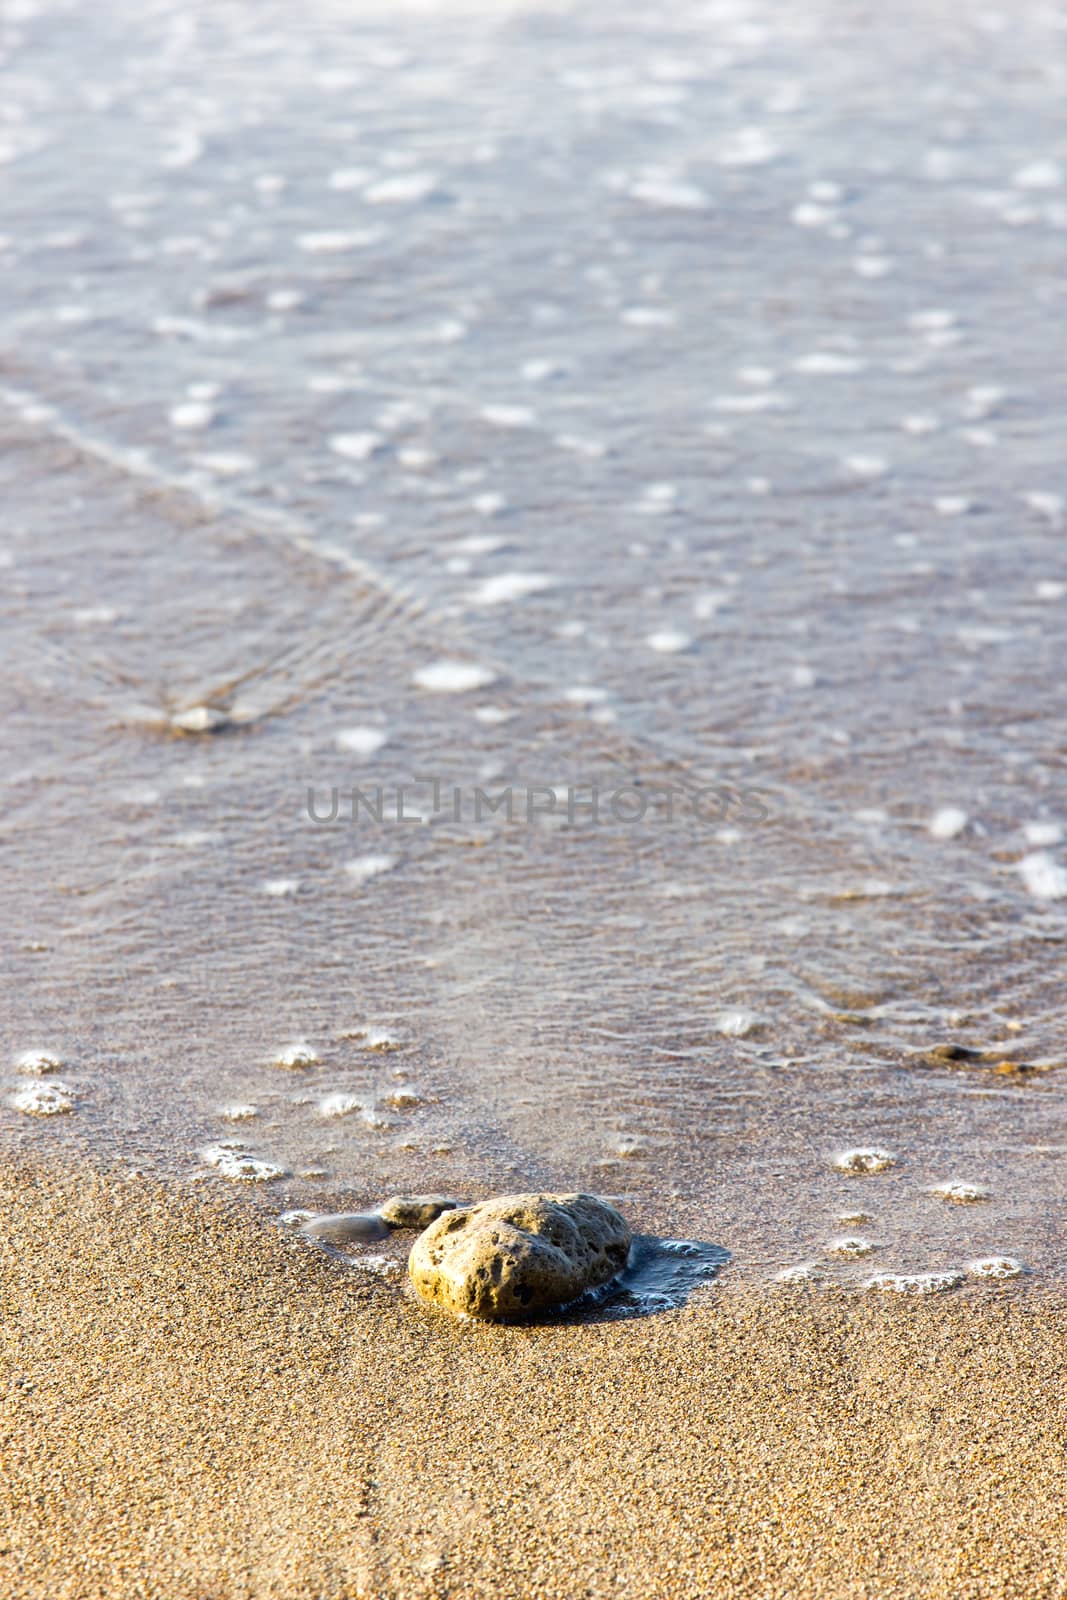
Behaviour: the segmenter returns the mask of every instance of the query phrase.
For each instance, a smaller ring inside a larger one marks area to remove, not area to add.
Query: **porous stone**
[[[606,1283],[625,1266],[631,1243],[631,1229],[617,1210],[599,1197],[574,1193],[508,1195],[443,1214],[419,1236],[409,1256],[409,1276],[419,1296],[456,1314],[501,1321],[519,1319],[571,1301],[586,1290]]]
[[[457,1200],[440,1195],[401,1195],[391,1197],[382,1204],[378,1214],[391,1229],[425,1229],[444,1212],[456,1209],[460,1205]]]

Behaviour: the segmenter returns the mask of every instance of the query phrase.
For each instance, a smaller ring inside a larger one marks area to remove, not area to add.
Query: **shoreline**
[[[396,1288],[287,1236],[238,1198],[138,1179],[17,1161],[0,1175],[6,1223],[0,1257],[5,1414],[0,1455],[0,1583],[11,1600],[163,1600],[348,1600],[352,1597],[800,1596],[1001,1597],[1062,1597],[1067,1520],[1061,1493],[1067,1454],[1067,1293],[1041,1285],[975,1286],[923,1300],[784,1287],[764,1292],[724,1281],[684,1309],[650,1316],[505,1327],[459,1322],[413,1303]]]

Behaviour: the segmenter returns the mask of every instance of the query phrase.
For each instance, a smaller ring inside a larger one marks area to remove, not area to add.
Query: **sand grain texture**
[[[922,1305],[784,1291],[760,1297],[720,1286],[701,1307],[651,1318],[517,1329],[458,1323],[264,1225],[263,1215],[211,1197],[81,1172],[60,1178],[22,1166],[0,1178],[5,1224],[0,1260],[4,1413],[0,1449],[0,1590],[12,1599],[335,1600],[355,1596],[616,1596],[1053,1597],[1065,1593],[1063,1306],[1038,1292],[982,1288]]]

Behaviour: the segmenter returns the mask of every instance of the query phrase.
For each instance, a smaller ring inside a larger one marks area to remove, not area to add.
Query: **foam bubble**
[[[710,203],[706,193],[696,185],[679,179],[645,179],[633,184],[627,191],[631,197],[649,206],[671,209],[698,211],[706,209]]]
[[[383,853],[370,853],[345,863],[345,871],[350,878],[359,883],[366,881],[395,869],[398,861],[397,857]]]
[[[960,495],[943,495],[935,498],[934,507],[938,514],[945,517],[951,517],[965,514],[972,509],[972,502],[968,497]]]
[[[1016,865],[1027,890],[1034,898],[1045,901],[1067,898],[1067,871],[1046,852],[1038,851],[1025,856]]]
[[[883,1273],[875,1275],[863,1285],[866,1289],[899,1294],[918,1296],[944,1292],[956,1288],[964,1279],[964,1273],[956,1270],[915,1273]]]
[[[1064,500],[1062,495],[1052,491],[1035,490],[1024,492],[1020,497],[1028,507],[1058,527],[1063,518]]]
[[[544,574],[516,572],[495,574],[485,580],[470,596],[472,603],[482,606],[494,606],[513,602],[532,594],[539,593],[552,586],[552,579]]]
[[[673,327],[677,321],[676,313],[667,308],[637,305],[624,308],[620,314],[620,319],[625,325],[642,329],[651,329]]]
[[[1064,183],[1064,168],[1057,162],[1050,159],[1037,159],[1016,170],[1012,181],[1015,187],[1027,190],[1046,190],[1056,188]]]
[[[402,1263],[393,1258],[380,1254],[369,1254],[351,1257],[351,1263],[353,1267],[380,1277],[391,1279],[399,1276],[403,1269]]]
[[[813,352],[794,361],[793,368],[796,372],[809,375],[822,375],[833,376],[858,374],[866,369],[867,363],[863,358],[839,352],[826,350]]]
[[[745,126],[727,135],[721,143],[715,157],[720,166],[744,168],[763,165],[775,160],[779,154],[779,147],[767,129],[759,126]]]
[[[14,1063],[16,1071],[25,1075],[40,1077],[59,1070],[64,1065],[59,1056],[52,1052],[40,1050],[28,1050],[19,1055]]]
[[[336,454],[346,459],[362,462],[367,460],[381,448],[384,442],[381,435],[372,431],[362,431],[331,435],[328,447]]]
[[[174,428],[182,430],[199,431],[209,428],[215,419],[215,409],[206,402],[191,400],[174,405],[170,410],[169,419]]]
[[[239,476],[254,471],[258,464],[255,458],[245,453],[244,452],[211,452],[198,454],[195,458],[195,463],[214,476],[226,478]]]
[[[481,415],[483,420],[493,426],[504,429],[516,429],[532,427],[536,420],[536,413],[529,407],[523,405],[505,404],[490,404],[482,408]]]
[[[208,733],[217,731],[227,724],[228,719],[225,713],[211,706],[197,705],[172,714],[169,720],[172,730],[184,733]]]
[[[814,1260],[797,1264],[783,1269],[775,1274],[775,1282],[794,1285],[823,1283],[828,1281],[829,1275],[823,1264]]]
[[[346,1091],[334,1091],[324,1096],[319,1100],[317,1108],[319,1116],[326,1118],[339,1118],[363,1109],[362,1102],[358,1096]]]
[[[1022,1262],[1008,1256],[996,1255],[971,1261],[967,1266],[967,1274],[977,1278],[996,1279],[1004,1279],[1021,1275],[1025,1269]]]
[[[381,228],[358,230],[332,230],[308,232],[299,237],[298,246],[303,252],[315,254],[338,254],[368,247],[381,240],[384,235]]]
[[[1060,842],[1063,836],[1063,831],[1060,824],[1052,821],[1036,821],[1024,825],[1023,832],[1028,842],[1036,846],[1047,846],[1054,845]]]
[[[357,726],[338,732],[335,737],[335,745],[341,751],[369,757],[376,753],[387,743],[388,735],[384,728],[369,726]]]
[[[645,641],[649,648],[658,653],[671,654],[685,652],[692,644],[691,636],[678,629],[662,629],[647,636]]]
[[[496,675],[491,669],[476,663],[452,659],[440,659],[416,670],[413,674],[413,680],[417,687],[435,693],[463,693],[486,687],[495,681]]]
[[[856,1259],[868,1255],[879,1247],[876,1243],[862,1236],[856,1235],[843,1235],[830,1240],[826,1247],[827,1254],[846,1259]]]
[[[856,1147],[839,1153],[833,1159],[832,1165],[838,1170],[849,1175],[864,1175],[880,1173],[896,1165],[896,1157],[884,1149],[876,1147]]]
[[[378,205],[403,204],[417,204],[427,199],[438,190],[438,180],[433,174],[422,172],[407,172],[382,179],[372,184],[364,190],[363,198],[367,203]]]
[[[250,1182],[266,1182],[284,1175],[284,1169],[247,1153],[243,1145],[234,1140],[206,1147],[201,1152],[201,1157],[205,1164],[215,1169],[223,1176],[232,1180]]]
[[[845,457],[843,463],[846,470],[853,476],[866,480],[872,480],[885,476],[890,470],[889,463],[883,458],[871,455],[861,454],[856,454]]]
[[[73,1090],[67,1085],[58,1080],[52,1080],[47,1083],[32,1083],[18,1089],[10,1098],[10,1105],[25,1114],[45,1117],[69,1112],[74,1109],[76,1097]]]
[[[259,1115],[259,1107],[249,1103],[231,1103],[220,1108],[218,1113],[225,1121],[237,1122],[251,1120]]]
[[[932,837],[941,840],[950,840],[958,836],[966,827],[969,820],[967,813],[958,807],[947,806],[938,810],[931,819],[928,825],[928,830]]]
[[[988,1189],[979,1185],[957,1180],[952,1180],[936,1186],[931,1192],[946,1201],[957,1204],[974,1204],[986,1200],[991,1193]]]
[[[280,1067],[293,1070],[302,1070],[318,1064],[319,1057],[315,1050],[303,1041],[299,1041],[288,1046],[281,1050],[274,1059],[274,1064]]]
[[[757,1025],[757,1019],[754,1013],[744,1008],[735,1008],[721,1012],[716,1019],[715,1026],[719,1033],[727,1037],[744,1037],[750,1034]]]

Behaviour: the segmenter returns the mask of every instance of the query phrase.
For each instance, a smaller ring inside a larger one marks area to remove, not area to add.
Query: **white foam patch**
[[[1062,495],[1051,491],[1035,490],[1024,492],[1020,497],[1026,505],[1050,522],[1057,526],[1062,522],[1064,510],[1064,499]]]
[[[967,1274],[975,1278],[994,1279],[1003,1279],[1017,1277],[1025,1271],[1023,1263],[1016,1258],[1000,1255],[995,1255],[977,1259],[967,1264]]]
[[[169,419],[172,426],[180,430],[200,431],[209,428],[215,420],[215,409],[206,402],[191,400],[174,405],[170,410]]]
[[[1039,600],[1046,603],[1057,603],[1067,595],[1067,582],[1056,580],[1039,580],[1035,585],[1034,589],[1035,597]]]
[[[74,1091],[67,1085],[58,1080],[52,1080],[46,1083],[31,1083],[17,1089],[10,1097],[10,1103],[14,1109],[28,1115],[43,1117],[71,1112],[75,1108],[76,1097]]]
[[[972,509],[972,502],[968,497],[961,495],[945,495],[936,497],[934,501],[934,507],[938,514],[944,517],[953,517],[966,514]]]
[[[288,1069],[299,1070],[308,1068],[318,1063],[319,1057],[315,1050],[303,1041],[299,1041],[283,1048],[275,1058],[275,1064],[280,1067]]]
[[[334,738],[337,750],[366,757],[374,755],[388,742],[388,733],[383,728],[366,725],[362,725],[339,731]]]
[[[826,350],[813,352],[794,361],[793,366],[794,371],[807,375],[830,376],[844,376],[857,374],[866,370],[867,362],[863,358],[839,352]]]
[[[1036,821],[1024,825],[1023,832],[1028,843],[1038,847],[1047,847],[1057,844],[1062,841],[1063,833],[1062,825],[1053,821]]]
[[[484,421],[493,426],[503,429],[521,429],[533,426],[536,421],[536,414],[531,407],[514,404],[490,404],[482,408],[481,416]]]
[[[658,653],[667,654],[674,654],[681,653],[689,649],[692,643],[691,636],[681,630],[675,629],[663,629],[648,635],[645,642],[650,649]]]
[[[609,698],[609,691],[600,686],[579,684],[567,686],[563,689],[563,697],[568,703],[583,707],[588,707],[604,704]]]
[[[941,840],[950,840],[962,833],[967,826],[969,819],[968,814],[959,807],[947,806],[939,809],[933,816],[928,825],[928,830],[932,837]]]
[[[295,878],[278,878],[264,881],[261,885],[261,892],[269,897],[276,898],[286,898],[295,896],[300,890],[300,880]]]
[[[1016,171],[1012,180],[1015,187],[1027,190],[1048,190],[1060,187],[1064,181],[1064,168],[1054,160],[1042,158],[1028,163]]]
[[[936,1186],[930,1191],[943,1200],[957,1204],[977,1204],[989,1198],[991,1192],[985,1187],[960,1180],[952,1180]]]
[[[210,452],[197,454],[194,458],[194,463],[216,477],[229,478],[246,474],[255,470],[258,464],[256,458],[243,452]]]
[[[695,184],[679,179],[644,179],[633,184],[627,191],[631,197],[646,205],[660,208],[699,211],[707,209],[710,203],[707,194]]]
[[[29,1050],[20,1054],[15,1060],[15,1070],[21,1074],[38,1077],[50,1074],[61,1069],[63,1063],[59,1056],[53,1052],[40,1050]]]
[[[856,1235],[843,1235],[830,1240],[826,1247],[827,1255],[845,1259],[856,1259],[864,1257],[879,1248],[877,1244],[864,1236]]]
[[[719,146],[715,158],[719,165],[732,168],[746,168],[768,164],[777,158],[780,152],[779,147],[767,129],[757,126],[748,126],[737,130],[726,137]]]
[[[737,1038],[746,1037],[756,1028],[758,1020],[754,1013],[744,1008],[732,1008],[719,1013],[715,1020],[715,1030],[723,1036]]]
[[[677,322],[677,316],[675,312],[667,308],[637,305],[624,308],[620,314],[620,320],[627,326],[642,329],[662,329],[674,326]]]
[[[1067,898],[1067,871],[1046,852],[1038,851],[1025,856],[1017,864],[1017,868],[1029,893],[1035,898],[1044,901],[1051,901]]]
[[[473,604],[488,607],[512,603],[552,587],[553,580],[547,575],[538,573],[511,572],[498,574],[487,578],[472,592],[470,599]]]
[[[306,253],[315,254],[341,254],[370,247],[384,238],[384,230],[377,228],[358,230],[341,230],[308,232],[298,238],[298,247]]]
[[[236,1181],[255,1182],[265,1182],[282,1176],[285,1169],[247,1153],[242,1145],[232,1141],[206,1147],[200,1153],[205,1164],[217,1170],[222,1176]]]
[[[908,324],[911,329],[922,332],[943,331],[950,329],[958,320],[956,312],[945,308],[929,308],[912,313],[908,319]]]
[[[384,442],[381,435],[371,430],[331,435],[328,442],[330,450],[345,459],[361,462],[368,460],[382,447]]]
[[[334,1091],[322,1097],[318,1102],[317,1111],[320,1116],[326,1118],[339,1118],[362,1110],[362,1100],[357,1096],[347,1091]]]
[[[782,1284],[797,1285],[825,1283],[829,1276],[824,1265],[817,1261],[809,1261],[790,1266],[776,1273],[774,1280]]]
[[[775,411],[783,411],[790,408],[791,403],[785,394],[775,390],[763,390],[752,393],[729,395],[720,395],[713,400],[713,408],[720,413],[746,415]]]
[[[364,189],[363,198],[367,203],[378,205],[405,204],[418,204],[435,194],[439,188],[438,179],[431,173],[415,171],[391,176],[373,183]]]
[[[328,182],[331,189],[340,192],[349,192],[363,188],[373,180],[374,174],[370,168],[346,168],[336,170],[331,173]]]
[[[219,1116],[229,1122],[239,1122],[251,1120],[259,1115],[259,1108],[251,1103],[235,1103],[221,1106],[219,1110]]]
[[[489,668],[472,662],[443,658],[417,669],[413,674],[413,681],[417,687],[432,693],[463,693],[486,687],[495,682],[496,674]]]
[[[896,1158],[891,1152],[879,1147],[856,1147],[838,1153],[833,1159],[832,1165],[838,1170],[849,1175],[867,1175],[881,1173],[896,1165]]]
[[[920,1296],[949,1291],[959,1286],[964,1281],[964,1273],[954,1270],[905,1274],[901,1273],[882,1273],[873,1277],[863,1286],[867,1289],[904,1295]]]
[[[377,854],[368,854],[345,862],[345,872],[354,882],[363,883],[391,871],[398,865],[398,858],[388,854],[381,853]]]
[[[843,464],[847,472],[854,477],[865,480],[875,480],[885,476],[890,470],[889,463],[883,458],[874,455],[854,454],[844,458]]]

